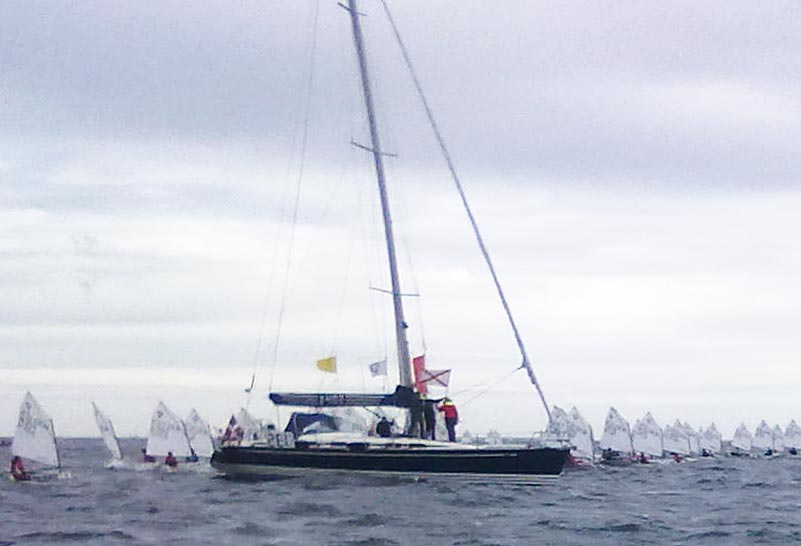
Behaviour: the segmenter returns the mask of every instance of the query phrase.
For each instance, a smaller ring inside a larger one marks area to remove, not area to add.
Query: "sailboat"
[[[123,458],[118,439],[115,432],[112,422],[107,416],[102,413],[94,402],[92,403],[95,419],[97,425],[104,443],[111,454],[112,460],[112,465],[118,464]]]
[[[12,456],[21,457],[23,461],[31,461],[42,465],[37,470],[46,473],[53,470],[60,473],[61,467],[53,421],[38,403],[31,393],[27,392],[21,403],[17,425],[11,447]]]
[[[211,437],[209,424],[200,416],[196,409],[192,408],[185,422],[185,429],[191,448],[198,457],[211,457],[214,449]]]
[[[799,449],[801,449],[801,429],[795,420],[791,420],[785,430],[784,438],[785,440],[785,445],[790,455],[797,455]]]
[[[610,407],[609,411],[605,420],[604,430],[599,445],[602,451],[602,456],[601,463],[609,465],[626,465],[631,463],[631,458],[633,450],[631,434],[629,423],[624,419],[614,407]]]
[[[400,279],[398,270],[392,221],[383,162],[384,155],[381,146],[374,107],[357,0],[349,0],[340,4],[349,14],[356,51],[371,142],[369,146],[358,145],[373,156],[382,214],[391,286],[399,376],[399,383],[394,392],[375,394],[331,393],[270,393],[273,404],[322,409],[345,407],[394,407],[406,412],[408,417],[405,435],[386,438],[357,433],[332,432],[298,436],[293,442],[254,442],[243,442],[239,445],[224,445],[214,452],[211,465],[228,476],[244,476],[282,473],[301,474],[316,471],[374,472],[413,475],[459,476],[497,479],[526,480],[542,476],[555,476],[561,472],[569,451],[566,446],[482,447],[423,439],[420,425],[423,421],[423,400],[415,385],[414,371],[409,353]],[[528,358],[521,338],[487,252],[440,134],[410,63],[404,46],[396,29],[396,35],[440,147],[445,157],[513,331],[523,359],[522,365],[540,395],[546,414],[549,410]]]
[[[677,422],[676,425],[666,425],[663,434],[663,447],[665,454],[675,457],[685,457],[690,456],[690,442],[682,425]]]
[[[662,430],[649,411],[642,419],[636,422],[632,430],[632,443],[635,454],[644,454],[648,459],[653,458],[661,458],[663,454],[663,449]]]
[[[732,449],[731,454],[732,456],[745,457],[749,457],[752,449],[752,442],[753,438],[751,434],[743,422],[737,428],[731,442]]]
[[[764,419],[762,420],[755,431],[752,441],[752,451],[757,454],[769,456],[773,454],[773,432],[771,428]]]
[[[701,446],[702,454],[706,453],[706,456],[714,456],[721,453],[722,449],[722,437],[715,424],[713,422],[703,433],[701,436]]]
[[[146,449],[146,455],[153,457],[164,457],[170,452],[176,457],[187,457],[191,456],[192,451],[183,421],[163,403],[159,401],[151,419],[151,424]]]

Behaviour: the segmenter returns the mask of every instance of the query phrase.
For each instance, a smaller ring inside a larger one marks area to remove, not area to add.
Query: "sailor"
[[[454,403],[449,398],[445,397],[437,408],[444,415],[446,426],[448,433],[448,442],[456,442],[456,437],[455,428],[458,423],[458,412]]]
[[[386,417],[382,417],[379,421],[376,426],[376,432],[380,437],[385,438],[389,438],[392,434],[390,421]]]
[[[164,464],[171,468],[177,468],[178,462],[177,460],[171,451],[169,451],[165,459]]]
[[[185,462],[190,463],[198,462],[199,461],[199,457],[198,456],[193,448],[190,448],[191,453],[190,455],[186,457]]]
[[[436,439],[436,411],[435,413],[436,402],[432,400],[426,399],[423,402],[423,411],[425,430],[424,438],[434,440]]]
[[[146,453],[146,448],[142,448],[141,450],[143,462],[148,463],[155,463],[156,461],[155,457]]]
[[[17,481],[25,481],[30,480],[30,475],[26,471],[22,462],[22,459],[18,456],[13,456],[11,463],[11,474],[13,479]]]
[[[644,452],[640,452],[639,459],[639,463],[644,464],[648,464],[649,462]]]

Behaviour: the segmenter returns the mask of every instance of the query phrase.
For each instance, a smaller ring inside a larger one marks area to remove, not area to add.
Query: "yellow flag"
[[[330,373],[337,373],[336,356],[326,358],[317,360],[316,364],[318,369],[325,372]]]

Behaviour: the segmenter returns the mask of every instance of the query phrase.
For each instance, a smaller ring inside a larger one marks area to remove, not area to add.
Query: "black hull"
[[[275,448],[251,446],[226,446],[214,452],[211,462],[213,467],[231,477],[243,477],[263,475],[303,475],[316,471],[344,471],[421,476],[425,475],[512,478],[517,480],[540,476],[558,476],[563,469],[569,450],[548,448],[512,449],[416,449],[404,448],[357,451],[342,449]]]

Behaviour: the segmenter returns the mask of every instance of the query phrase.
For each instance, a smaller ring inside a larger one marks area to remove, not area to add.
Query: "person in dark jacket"
[[[423,401],[423,412],[425,429],[425,433],[424,435],[426,439],[436,440],[436,401],[427,399]]]
[[[446,397],[442,401],[438,407],[438,411],[442,412],[445,419],[445,422],[448,433],[448,442],[456,442],[456,435],[455,428],[458,423],[458,412],[454,403],[450,399]]]
[[[387,438],[391,437],[392,433],[391,426],[391,422],[384,417],[382,417],[379,421],[376,426],[376,432],[378,436],[383,438]]]

